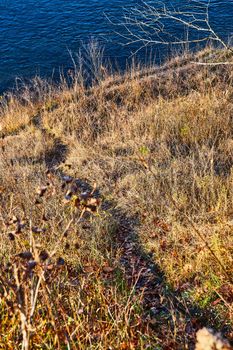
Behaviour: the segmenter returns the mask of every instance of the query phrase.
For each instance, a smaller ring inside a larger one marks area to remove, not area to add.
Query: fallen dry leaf
[[[114,270],[115,269],[109,266],[105,266],[104,268],[103,266],[103,272],[106,273],[112,273]]]

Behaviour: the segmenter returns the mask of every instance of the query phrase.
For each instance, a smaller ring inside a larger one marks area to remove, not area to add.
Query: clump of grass
[[[137,332],[144,333],[146,327],[140,317],[140,298],[135,297],[135,285],[127,285],[124,281],[123,271],[113,253],[111,237],[112,228],[108,218],[105,214],[98,210],[100,203],[94,189],[81,192],[82,184],[78,188],[78,180],[65,177],[62,183],[63,191],[59,190],[59,185],[52,173],[47,173],[47,184],[37,188],[33,193],[34,201],[28,213],[25,206],[10,207],[14,202],[14,194],[10,197],[11,203],[4,197],[5,206],[2,210],[2,239],[5,244],[5,258],[1,265],[3,274],[0,278],[2,336],[0,345],[10,349],[21,344],[23,349],[40,349],[49,347],[61,349],[65,346],[72,347],[76,349],[97,348],[105,349],[113,345],[117,348],[140,346],[142,349],[150,336],[145,333],[142,338]],[[98,213],[97,218],[93,217],[93,213]]]

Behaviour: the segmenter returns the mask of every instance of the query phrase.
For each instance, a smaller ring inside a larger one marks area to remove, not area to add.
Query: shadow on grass
[[[121,252],[120,262],[123,272],[123,277],[129,286],[134,286],[134,293],[141,300],[142,318],[144,324],[146,324],[153,339],[151,341],[155,345],[150,349],[194,349],[196,331],[203,326],[212,327],[224,333],[227,329],[223,322],[219,319],[218,315],[211,310],[201,309],[179,291],[176,291],[170,287],[165,275],[156,262],[156,257],[145,251],[142,244],[138,233],[141,227],[140,221],[138,217],[130,217],[125,213],[116,208],[116,203],[106,201],[102,205],[102,210],[110,213],[112,220],[117,224],[112,236],[114,249]],[[65,162],[69,149],[59,138],[54,137],[53,142],[54,146],[42,156],[34,159],[22,158],[17,159],[17,162],[45,163],[48,170],[52,170],[61,179],[66,175],[56,170],[58,166]],[[73,179],[80,192],[87,192],[91,193],[93,190],[89,184],[81,179]],[[99,190],[95,190],[93,195],[97,197],[101,196]]]
[[[11,166],[13,166],[17,164],[21,166],[32,165],[39,165],[44,164],[47,169],[49,170],[54,169],[64,162],[65,162],[67,155],[69,150],[67,145],[64,144],[60,138],[49,135],[47,136],[45,133],[45,137],[49,137],[53,142],[53,147],[48,150],[44,151],[46,152],[41,152],[41,154],[36,156],[30,156],[26,155],[9,159],[8,162]]]
[[[158,346],[152,349],[194,349],[195,345],[195,339],[197,330],[203,327],[212,327],[217,331],[221,331],[223,334],[230,330],[212,309],[202,309],[185,296],[180,292],[173,289],[169,284],[164,273],[156,263],[156,256],[145,251],[141,243],[138,233],[141,225],[138,217],[130,217],[119,210],[114,208],[113,204],[108,203],[107,207],[116,223],[116,230],[113,237],[116,248],[121,250],[121,255],[120,262],[123,268],[126,281],[131,285],[135,285],[135,294],[141,297],[142,303],[142,318],[147,323],[153,338],[158,340]]]

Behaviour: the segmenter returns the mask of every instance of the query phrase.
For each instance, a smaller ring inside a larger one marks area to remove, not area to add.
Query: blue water
[[[113,17],[120,18],[123,6],[134,6],[139,0],[27,0],[0,0],[0,92],[13,87],[16,76],[27,79],[39,74],[43,77],[57,76],[60,70],[66,70],[70,68],[72,63],[68,51],[77,52],[82,44],[87,42],[93,37],[102,43],[105,47],[105,56],[118,63],[122,68],[132,51],[132,47],[122,47],[119,42],[123,41],[114,33],[115,28],[107,20],[104,12]],[[233,0],[211,0],[211,21],[217,33],[225,39],[233,34]],[[174,0],[172,4],[188,3],[190,0]],[[142,60],[146,59],[143,50],[140,54]],[[139,44],[135,44],[135,50]]]

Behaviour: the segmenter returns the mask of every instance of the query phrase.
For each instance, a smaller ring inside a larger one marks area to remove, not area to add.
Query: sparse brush
[[[20,96],[8,96],[1,101],[0,186],[1,213],[0,229],[1,267],[0,288],[1,348],[8,349],[22,348],[41,349],[193,349],[196,330],[205,325],[223,332],[232,341],[232,278],[233,260],[232,235],[233,171],[233,104],[232,71],[229,66],[196,66],[192,54],[175,58],[161,67],[137,68],[123,75],[97,71],[102,68],[99,60],[95,66],[95,81],[86,87],[80,71],[72,74],[72,83],[53,86],[38,79],[34,81],[34,87],[22,89]],[[204,59],[214,52],[211,48],[197,54]]]

